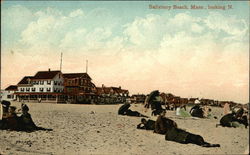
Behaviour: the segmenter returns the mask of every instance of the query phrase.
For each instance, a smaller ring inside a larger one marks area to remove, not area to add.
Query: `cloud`
[[[69,15],[69,17],[73,17],[82,16],[84,15],[83,11],[80,9],[76,9],[78,10],[72,11]]]
[[[207,26],[212,30],[218,31],[220,32],[224,32],[230,36],[225,38],[225,40],[231,39],[235,40],[239,40],[242,39],[243,36],[247,35],[248,29],[248,24],[242,19],[240,19],[235,16],[230,16],[222,15],[221,13],[217,12],[210,12],[208,16],[204,21]]]
[[[8,29],[6,30],[11,29],[13,31],[19,31],[26,27],[29,23],[30,21],[34,19],[34,16],[32,12],[28,9],[27,8],[20,5],[14,5],[7,9],[5,8],[1,11],[1,15],[2,19],[1,18],[3,28]]]
[[[85,60],[89,59],[89,73],[96,84],[119,85],[128,89],[133,93],[141,92],[146,93],[154,89],[160,89],[160,91],[171,92],[184,97],[199,96],[222,99],[232,99],[245,102],[248,98],[248,73],[249,69],[248,62],[249,61],[248,46],[245,42],[246,38],[245,34],[248,30],[246,26],[246,21],[232,17],[228,17],[219,13],[211,13],[205,18],[201,18],[197,15],[195,16],[187,12],[173,15],[167,14],[150,14],[135,18],[127,23],[119,23],[119,17],[114,17],[108,10],[100,8],[87,12],[80,9],[72,10],[68,15],[57,9],[48,8],[31,14],[33,17],[23,30],[21,34],[20,46],[12,49],[5,49],[15,51],[14,54],[5,53],[3,56],[4,60],[3,81],[8,81],[8,75],[14,80],[15,75],[9,75],[5,73],[13,71],[7,61],[15,62],[14,67],[19,75],[33,74],[38,70],[47,70],[47,68],[57,69],[59,66],[60,52],[63,52],[63,72],[80,72],[85,71]],[[238,92],[244,92],[244,97],[240,96]],[[219,19],[214,19],[217,14]]]

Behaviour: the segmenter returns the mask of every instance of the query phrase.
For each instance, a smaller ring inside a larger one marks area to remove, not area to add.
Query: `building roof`
[[[20,85],[25,84],[29,84],[28,79],[33,79],[33,76],[27,76],[23,77],[23,79],[17,84]]]
[[[33,78],[33,80],[40,79],[52,79],[59,73],[61,73],[61,71],[52,71],[48,70],[50,71],[41,71],[37,72]]]
[[[89,75],[86,73],[64,73],[63,76],[65,78],[78,78],[83,77],[84,78],[91,79]]]
[[[111,92],[114,93],[120,94],[121,93],[128,94],[129,93],[128,90],[122,89],[119,87],[106,87],[102,86],[104,87],[96,87],[96,90],[97,94],[110,94]]]
[[[13,90],[17,90],[17,85],[12,85],[8,86],[5,90],[9,90],[7,91]]]

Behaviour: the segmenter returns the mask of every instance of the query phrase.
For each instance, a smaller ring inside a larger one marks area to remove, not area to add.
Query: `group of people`
[[[141,123],[137,125],[137,129],[153,130],[155,134],[156,133],[165,135],[165,140],[178,142],[179,143],[186,144],[190,143],[198,145],[205,147],[220,147],[220,145],[218,144],[211,144],[205,141],[202,136],[191,133],[179,128],[178,127],[176,122],[166,117],[166,110],[162,111],[160,115],[158,116],[156,121],[151,120],[147,120],[144,118],[141,119]]]
[[[152,91],[146,100],[144,107],[147,108],[151,107],[152,112],[151,115],[158,116],[156,121],[152,120],[151,119],[147,120],[144,118],[141,119],[141,123],[137,124],[137,129],[153,130],[155,132],[153,133],[164,134],[165,136],[165,140],[173,141],[185,144],[190,143],[196,144],[205,147],[220,147],[220,145],[218,144],[211,144],[205,141],[202,136],[194,134],[191,133],[186,131],[179,128],[178,127],[176,122],[166,117],[166,109],[162,109],[161,102],[156,98],[159,97],[159,91]],[[126,104],[123,104],[119,109],[117,114],[132,116],[136,116],[140,117],[140,116],[144,117],[145,116],[136,111],[132,111],[132,115],[131,114],[131,110],[129,110],[130,105]],[[182,107],[185,108],[186,110],[186,107]]]
[[[148,101],[147,102],[144,107],[148,109],[151,105],[152,115],[159,115],[156,121],[150,119],[146,120],[145,118],[142,118],[140,123],[137,125],[137,129],[153,130],[155,132],[153,133],[164,134],[165,136],[165,140],[168,140],[177,142],[185,144],[190,143],[196,144],[205,147],[220,147],[220,145],[218,144],[211,144],[205,141],[202,136],[191,133],[179,128],[178,127],[176,122],[170,119],[165,116],[166,112],[166,109],[163,109],[159,101],[155,100],[156,96],[160,93],[156,91],[148,95],[152,98],[146,100]],[[227,114],[223,116],[220,120],[220,125],[224,127],[237,127],[233,125],[236,123],[235,122],[245,125],[246,129],[248,125],[247,111],[246,113],[242,107],[238,111]],[[196,104],[189,112],[191,116],[195,117],[204,118],[210,116],[211,109],[207,107],[203,107],[198,104]],[[180,107],[180,109],[184,109],[186,112],[186,107]],[[213,118],[217,119],[217,116]]]
[[[33,121],[31,116],[29,112],[29,107],[25,104],[22,103],[21,108],[19,111],[21,110],[21,112],[16,112],[16,108],[15,106],[11,106],[11,103],[8,101],[3,100],[1,103],[2,109],[2,117],[0,121],[0,129],[3,130],[8,130],[23,131],[30,132],[38,130],[43,130],[52,131],[52,129],[48,129],[36,126],[36,125]],[[20,116],[17,115],[20,114]]]
[[[237,127],[241,124],[243,124],[246,129],[249,124],[248,123],[248,117],[247,119],[248,112],[247,112],[242,108],[241,108],[235,112],[233,109],[233,111],[229,113],[224,115],[220,120],[220,124],[216,124],[216,127],[220,125],[224,127]]]

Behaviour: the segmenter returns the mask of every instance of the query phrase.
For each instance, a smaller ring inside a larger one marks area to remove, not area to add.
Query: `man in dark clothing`
[[[160,134],[166,134],[166,132],[169,128],[173,126],[177,128],[177,126],[176,122],[175,122],[172,120],[165,117],[166,111],[164,110],[158,117],[155,123],[155,127],[154,132]]]
[[[153,116],[160,115],[163,110],[164,110],[161,105],[161,102],[157,101],[152,101],[151,107],[152,111],[151,115]]]
[[[234,113],[230,113],[225,115],[220,119],[220,125],[224,127],[233,127],[232,124],[232,122],[236,121],[237,123],[238,119],[237,120]]]
[[[204,117],[203,114],[204,114],[202,109],[199,105],[195,105],[195,106],[191,108],[190,112],[191,116],[196,117],[203,118]]]
[[[237,120],[236,113],[230,113],[225,115],[221,118],[220,123],[220,124],[216,124],[216,128],[218,125],[220,125],[224,127],[238,127],[234,125],[233,122],[237,122],[246,126],[245,127],[246,129],[248,125],[247,116],[242,117],[244,116],[242,116],[239,120],[238,118]]]
[[[6,119],[6,129],[15,130],[17,130],[18,126],[18,118],[16,112],[15,113],[16,107],[12,106],[9,107],[8,115]]]
[[[205,141],[202,136],[190,133],[184,130],[177,128],[173,127],[169,129],[168,129],[165,136],[165,140],[173,141],[178,142],[183,144],[187,144],[190,143],[198,145],[204,147],[220,147],[220,145],[218,144],[212,144],[205,142]]]
[[[235,117],[238,119],[240,119],[244,113],[244,109],[242,107],[236,112]]]
[[[141,119],[141,123],[137,125],[137,129],[153,130],[155,129],[155,121],[148,119],[150,120],[147,120],[143,118]]]
[[[118,111],[118,114],[121,115],[133,116],[140,117],[148,117],[136,111],[133,111],[129,109],[130,105],[131,104],[126,103],[120,107]]]
[[[193,134],[181,129],[177,128],[177,124],[172,120],[165,117],[165,112],[162,112],[160,116],[159,115],[155,124],[155,132],[161,134],[165,134],[165,140],[173,141],[185,144],[190,143],[196,144],[205,147],[220,147],[220,145],[218,144],[212,144],[205,142],[203,138],[199,135],[197,135]]]

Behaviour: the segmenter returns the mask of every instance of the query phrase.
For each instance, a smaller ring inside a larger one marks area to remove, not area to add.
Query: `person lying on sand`
[[[196,144],[200,146],[207,147],[220,147],[220,145],[218,144],[211,144],[204,141],[203,137],[199,136],[201,135],[196,135],[188,132],[184,130],[178,128],[176,122],[175,122],[172,120],[165,117],[166,112],[162,112],[160,116],[159,115],[155,123],[155,128],[154,132],[157,133],[161,134],[165,134],[165,140],[173,141],[178,142],[184,144],[193,143],[191,144]]]
[[[155,129],[155,121],[149,119],[149,120],[144,119],[146,118],[142,118],[141,121],[141,123],[137,125],[137,129],[153,130]]]
[[[118,111],[118,115],[125,115],[129,116],[144,117],[148,117],[136,111],[133,111],[128,108],[131,106],[129,103],[126,103],[124,104],[120,107]]]
[[[27,105],[23,104],[22,105],[22,114],[19,118],[19,130],[21,131],[25,131],[29,132],[33,131],[40,130],[52,131],[52,129],[48,129],[36,126],[32,119],[31,115],[28,113],[29,109]]]
[[[166,117],[165,118],[166,112],[167,111],[162,111],[162,113],[158,116],[156,121],[155,123],[155,127],[154,132],[160,134],[165,134],[167,130],[168,127],[171,126],[175,126],[177,129],[177,125],[176,122],[175,122],[172,120]]]
[[[182,129],[181,129],[174,127],[170,127],[167,131],[165,135],[165,140],[178,142],[183,144],[187,144],[190,143],[198,145],[204,147],[220,147],[220,144],[211,144],[205,141],[202,136],[190,133]]]

